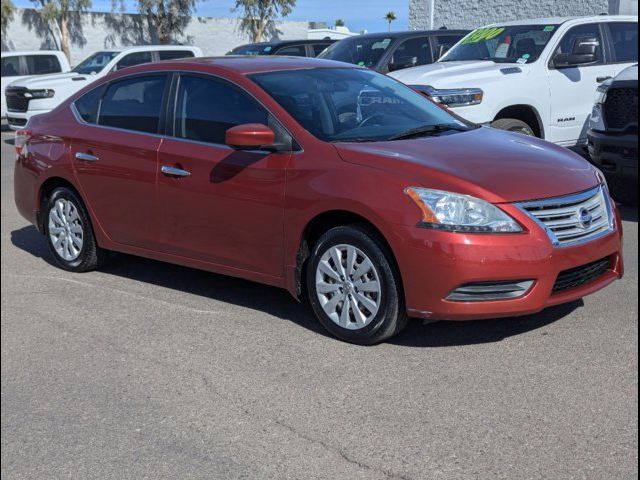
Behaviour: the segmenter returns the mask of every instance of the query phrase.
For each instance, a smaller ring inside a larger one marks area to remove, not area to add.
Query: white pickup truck
[[[464,38],[435,64],[391,72],[391,76],[430,96],[434,100],[447,106],[462,117],[479,124],[487,124],[493,127],[537,136],[566,147],[583,146],[587,144],[587,134],[594,95],[599,84],[614,77],[626,68],[638,62],[638,16],[597,16],[593,17],[539,19],[497,24],[477,29]]]
[[[5,88],[11,83],[17,81],[36,76],[57,73],[62,73],[70,71],[70,65],[65,55],[60,51],[55,51],[44,50],[40,51],[10,51],[1,53],[1,116],[4,120],[7,112],[4,93]]]
[[[139,64],[171,59],[202,56],[201,48],[189,46],[151,46],[132,47],[120,50],[99,51],[90,56],[68,73],[48,75],[16,81],[11,83],[5,90],[7,109],[7,120],[10,128],[17,130],[24,127],[32,116],[48,112],[89,83],[114,71]]]

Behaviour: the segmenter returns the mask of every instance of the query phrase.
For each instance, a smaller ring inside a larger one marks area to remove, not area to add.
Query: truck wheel
[[[532,128],[526,123],[517,119],[513,119],[505,118],[503,119],[499,119],[491,123],[491,127],[497,129],[513,132],[520,133],[529,136],[536,136]]]

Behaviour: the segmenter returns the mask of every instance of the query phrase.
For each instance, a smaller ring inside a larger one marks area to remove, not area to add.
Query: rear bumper
[[[402,276],[408,312],[412,317],[453,320],[470,320],[527,315],[538,312],[548,307],[573,301],[600,290],[624,275],[621,241],[622,232],[618,215],[614,232],[585,244],[567,248],[554,248],[546,233],[529,219],[515,210],[510,212],[530,231],[522,234],[480,235],[455,234],[417,228],[396,226],[401,234],[397,237],[402,244],[393,246]],[[477,302],[463,302],[446,300],[450,293],[462,285],[472,283],[517,281],[533,280],[534,284],[524,296],[515,299]],[[610,260],[610,268],[597,278],[570,290],[554,293],[554,286],[561,273],[606,258]]]
[[[609,175],[614,175],[636,181],[638,180],[638,135],[611,135],[604,133],[591,130],[588,133],[588,144],[589,154],[593,163],[605,173]]]

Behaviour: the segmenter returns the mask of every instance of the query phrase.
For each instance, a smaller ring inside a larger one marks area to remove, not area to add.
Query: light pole
[[[435,1],[437,0],[430,0],[430,30],[432,30],[434,29],[435,9]]]

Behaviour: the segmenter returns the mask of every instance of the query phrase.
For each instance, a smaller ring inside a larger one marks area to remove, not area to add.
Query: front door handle
[[[88,153],[78,152],[75,154],[75,158],[82,161],[95,162],[99,160],[99,157],[96,156]]]
[[[162,174],[166,176],[175,177],[185,177],[190,176],[191,172],[178,168],[169,166],[162,166],[161,169]]]
[[[599,83],[602,83],[608,80],[612,79],[612,77],[610,76],[600,76],[602,77],[597,77],[596,81]]]

